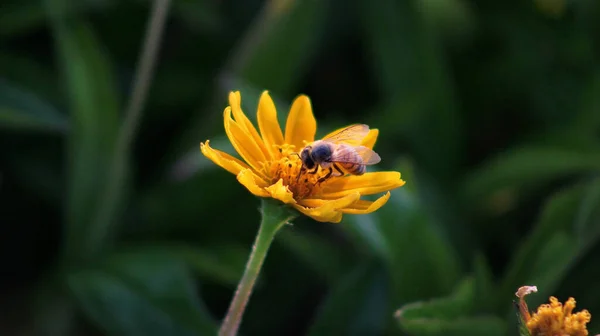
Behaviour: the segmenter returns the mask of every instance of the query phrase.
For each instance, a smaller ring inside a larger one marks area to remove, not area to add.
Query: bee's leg
[[[298,182],[302,174],[305,170],[304,166],[303,168],[302,166],[299,171],[297,176],[296,183]]]
[[[320,165],[316,165],[314,169],[314,170],[308,172],[308,174],[316,174],[318,170],[319,166]]]
[[[328,170],[328,173],[322,177],[318,179],[317,183],[321,183],[328,179],[333,173],[333,169],[331,166]]]
[[[333,165],[333,169],[334,167],[336,171],[336,176],[343,176],[345,175],[343,171],[336,165]]]

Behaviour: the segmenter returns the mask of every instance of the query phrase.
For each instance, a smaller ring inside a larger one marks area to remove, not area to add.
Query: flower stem
[[[272,200],[266,199],[262,199],[261,209],[262,217],[259,229],[242,278],[239,283],[233,299],[232,300],[227,314],[219,332],[219,336],[233,336],[237,334],[243,315],[244,311],[252,292],[254,286],[269,248],[276,234],[282,226],[297,216],[292,213],[285,207]]]

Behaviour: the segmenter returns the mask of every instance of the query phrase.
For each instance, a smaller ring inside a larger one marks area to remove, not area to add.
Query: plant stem
[[[282,226],[297,216],[292,213],[285,207],[269,199],[262,199],[262,206],[261,208],[262,218],[259,229],[242,278],[239,283],[233,299],[232,300],[227,314],[219,332],[219,336],[233,336],[237,334],[244,312],[246,306],[252,293],[253,288],[256,281],[269,248],[276,234]]]

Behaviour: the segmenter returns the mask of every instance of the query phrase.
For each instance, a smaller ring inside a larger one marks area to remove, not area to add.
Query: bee
[[[378,163],[382,160],[377,153],[370,149],[361,145],[362,140],[366,137],[369,132],[369,126],[364,124],[355,124],[339,130],[328,135],[322,139],[313,142],[302,149],[299,156],[302,162],[301,172],[306,171],[310,174],[315,174],[320,167],[328,170],[327,174],[320,178],[318,182],[322,182],[332,176],[342,176],[347,174],[356,175],[361,175],[365,173],[367,165],[373,165]]]

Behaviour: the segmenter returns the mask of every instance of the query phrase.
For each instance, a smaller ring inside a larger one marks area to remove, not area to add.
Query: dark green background
[[[401,170],[407,186],[393,192],[388,205],[373,215],[348,216],[338,225],[317,223],[303,217],[281,231],[272,247],[241,327],[243,335],[515,335],[514,293],[520,285],[537,285],[540,292],[529,297],[532,308],[556,294],[562,302],[571,296],[592,313],[591,334],[600,332],[600,178],[600,4],[593,0],[479,1],[457,0],[316,0],[263,2],[254,0],[172,0],[156,69],[132,145],[115,150],[152,2],[137,0],[21,1],[3,0],[0,5],[0,335],[213,335],[240,277],[259,222],[258,202],[234,177],[202,157],[198,143],[210,138],[212,146],[233,152],[224,135],[222,116],[229,90],[241,90],[245,112],[253,119],[261,90],[269,89],[283,118],[293,98],[302,92],[310,96],[321,134],[360,121],[381,130],[376,149],[384,159],[377,169]],[[113,173],[114,157],[123,174]],[[109,182],[115,187],[113,195],[105,192]],[[400,319],[393,314],[404,306]],[[422,305],[415,302],[437,298]]]

